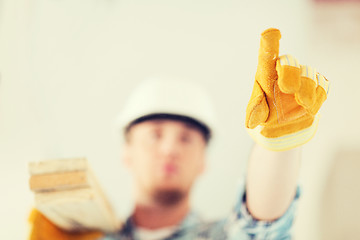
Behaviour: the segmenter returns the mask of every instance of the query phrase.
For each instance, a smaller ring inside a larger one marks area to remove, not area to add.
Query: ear
[[[199,168],[199,175],[201,175],[205,172],[207,164],[206,166],[206,156],[204,155],[201,160]]]
[[[125,142],[122,147],[121,157],[122,159],[123,164],[128,168],[130,168],[131,164],[130,153],[130,148],[129,144]]]

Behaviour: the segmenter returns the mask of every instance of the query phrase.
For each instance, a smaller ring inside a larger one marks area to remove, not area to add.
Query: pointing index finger
[[[262,75],[257,78],[259,82],[264,88],[266,84],[267,86],[269,81],[275,81],[277,77],[276,68],[276,61],[278,57],[279,53],[279,41],[281,37],[280,31],[274,28],[270,28],[266,30],[261,34],[259,53],[258,60],[258,67],[257,74]]]
[[[272,59],[277,57],[279,53],[279,41],[281,37],[280,31],[277,29],[273,28],[269,28],[262,33],[261,36],[260,46],[259,57]]]

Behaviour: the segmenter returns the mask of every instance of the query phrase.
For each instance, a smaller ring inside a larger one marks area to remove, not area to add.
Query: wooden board
[[[29,184],[30,184],[30,189],[35,192],[54,191],[66,190],[80,188],[91,187],[90,180],[88,175],[86,171],[75,171],[71,172],[66,172],[49,174],[35,175],[31,176]]]
[[[106,232],[114,232],[120,229],[122,222],[116,216],[88,164],[85,158],[77,159],[52,160],[29,164],[29,171],[31,175],[29,183],[31,189],[35,194],[35,204],[37,209],[41,212],[56,225],[61,228],[68,231],[75,231],[100,230]]]
[[[28,166],[29,171],[30,175],[39,175],[44,174],[59,173],[63,172],[82,171],[87,171],[89,168],[86,158],[75,158],[71,159],[62,159],[48,160],[36,162],[30,162]]]

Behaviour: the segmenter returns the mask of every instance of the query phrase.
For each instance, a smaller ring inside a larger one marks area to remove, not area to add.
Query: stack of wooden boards
[[[69,159],[51,160],[39,162],[32,162],[29,164],[30,180],[30,188],[35,194],[35,204],[37,209],[56,225],[61,228],[68,231],[73,231],[100,230],[104,232],[113,232],[117,230],[122,226],[122,222],[118,220],[109,203],[99,185],[85,158],[79,158],[77,159]]]

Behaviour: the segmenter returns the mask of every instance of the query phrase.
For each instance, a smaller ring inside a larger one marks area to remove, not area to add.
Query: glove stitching
[[[283,113],[281,108],[278,109],[277,104],[277,97],[279,102],[280,101],[281,101],[280,97],[277,91],[276,92],[277,79],[274,84],[274,85],[273,89],[274,87],[273,93],[274,91],[274,104],[277,116],[277,122],[280,123],[279,118],[279,111],[284,119]],[[280,103],[279,103],[280,105],[282,104]]]

